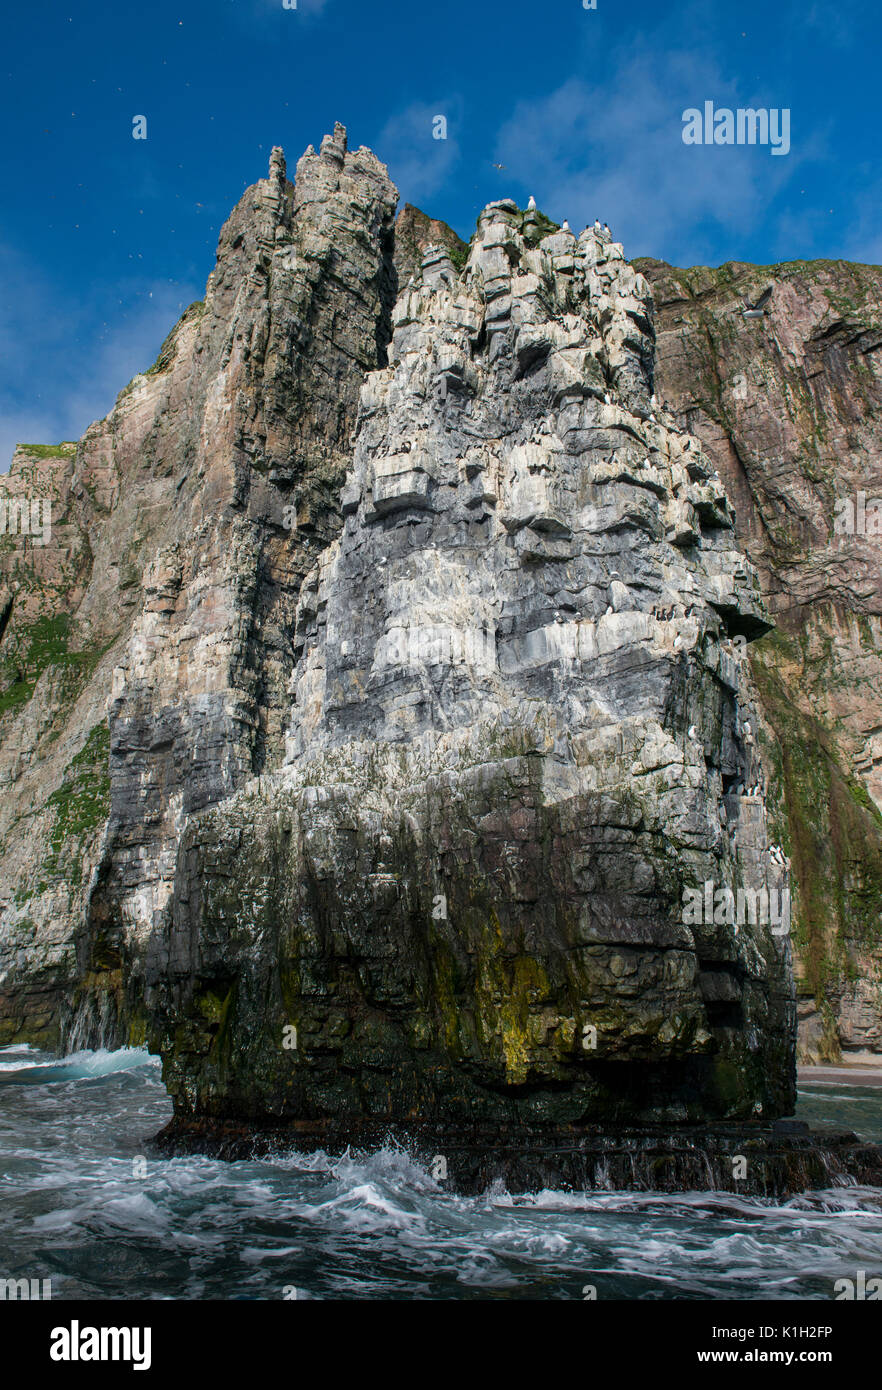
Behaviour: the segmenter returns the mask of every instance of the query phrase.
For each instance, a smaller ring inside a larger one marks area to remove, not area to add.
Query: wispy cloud
[[[50,443],[79,437],[93,420],[103,417],[112,407],[116,397],[132,376],[151,365],[166,334],[199,292],[194,284],[134,280],[115,286],[103,309],[106,321],[95,324],[93,303],[64,301],[36,268],[20,255],[0,245],[0,280],[5,286],[0,311],[0,353],[5,365],[0,387],[0,472],[7,471],[16,443]],[[86,358],[77,343],[80,337],[91,345]]]
[[[722,73],[714,58],[690,51],[660,53],[632,50],[613,60],[595,82],[573,76],[541,101],[519,101],[499,131],[497,153],[526,194],[531,193],[555,219],[567,217],[575,230],[596,217],[608,222],[630,256],[649,254],[694,262],[720,242],[720,229],[743,236],[768,218],[771,204],[806,155],[799,147],[798,112],[794,116],[793,150],[785,157],[771,157],[769,147],[687,146],[682,141],[682,112],[712,99],[716,107],[767,106],[770,100],[742,90]]]
[[[457,127],[462,118],[462,102],[458,96],[449,96],[433,102],[420,102],[411,104],[390,118],[377,138],[376,148],[381,159],[387,164],[391,177],[398,187],[403,200],[416,201],[442,191],[460,158],[460,148],[457,138]],[[435,131],[446,132],[446,138],[436,138]]]

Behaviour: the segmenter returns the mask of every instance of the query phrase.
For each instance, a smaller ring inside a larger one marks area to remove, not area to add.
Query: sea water
[[[835,1280],[882,1273],[882,1189],[847,1187],[815,1192],[781,1202],[722,1193],[556,1192],[512,1196],[499,1186],[468,1199],[451,1194],[400,1147],[334,1157],[319,1153],[231,1163],[197,1157],[159,1158],[149,1152],[149,1141],[172,1115],[157,1061],[141,1050],[83,1052],[59,1059],[25,1046],[0,1049],[0,1278],[51,1279],[52,1299],[583,1299],[592,1288],[599,1299],[832,1299]],[[799,1118],[848,1126],[864,1137],[882,1142],[882,1088],[809,1085],[800,1092]]]

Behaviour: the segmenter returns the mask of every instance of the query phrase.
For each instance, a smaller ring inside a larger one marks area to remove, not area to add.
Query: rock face
[[[51,538],[0,538],[0,1039],[74,1045],[149,1040],[161,1054],[180,1125],[272,1124],[314,1143],[399,1130],[491,1135],[490,1149],[523,1138],[541,1155],[575,1128],[769,1121],[793,1108],[795,1005],[785,904],[791,866],[805,1045],[810,1055],[881,1048],[879,906],[882,896],[878,570],[873,537],[834,534],[835,500],[878,484],[880,272],[860,267],[777,267],[768,318],[744,321],[738,296],[765,288],[755,268],[681,272],[656,262],[629,265],[608,237],[572,233],[505,201],[486,208],[471,246],[409,206],[393,224],[397,194],[382,165],[337,127],[288,179],[280,150],[225,224],[205,299],[184,314],[153,364],[76,446],[19,449],[4,493],[53,498]],[[769,1142],[771,1191],[800,1168]],[[607,1163],[605,1143],[585,1138],[585,1164]]]
[[[421,276],[397,301],[389,363],[368,376],[362,389],[353,465],[341,497],[345,526],[303,582],[297,613],[286,764],[188,821],[181,838],[170,928],[154,932],[147,971],[151,1034],[179,1115],[278,1117],[345,1141],[367,1124],[562,1126],[597,1121],[677,1121],[779,1114],[793,1105],[793,1011],[788,939],[771,925],[684,915],[684,890],[700,886],[780,890],[786,870],[769,859],[762,796],[739,794],[762,780],[742,643],[766,631],[755,575],[734,544],[730,505],[696,440],[653,416],[650,287],[609,240],[554,231],[506,201],[486,208],[461,276],[443,247],[425,251]]]
[[[9,789],[1,812],[6,895],[0,929],[1,1038],[56,1039],[60,1029],[80,1042],[143,1036],[141,961],[144,944],[167,917],[179,830],[190,813],[230,793],[238,783],[280,757],[292,655],[289,634],[302,577],[339,527],[338,500],[363,373],[384,361],[395,286],[391,235],[397,192],[370,151],[348,152],[342,126],[298,165],[296,188],[287,182],[282,151],[273,151],[268,178],[246,191],[224,228],[204,302],[191,307],[168,338],[153,369],[129,383],[108,419],[93,426],[61,468],[62,523],[71,516],[73,588],[64,593],[64,652],[75,651],[76,690],[59,680],[57,652],[39,644],[46,611],[57,612],[57,588],[40,553],[23,554],[20,540],[6,539],[6,574],[13,615],[4,646],[26,653],[36,645],[44,666],[26,708],[4,740],[1,772]],[[109,726],[109,786],[93,787],[95,754],[106,780]],[[32,682],[27,666],[12,695]]]
[[[639,262],[653,287],[658,319],[658,391],[713,459],[736,509],[739,541],[756,566],[776,630],[751,647],[751,665],[760,691],[772,832],[792,858],[793,918],[800,994],[801,1050],[806,1059],[837,1060],[841,1053],[882,1052],[882,613],[882,526],[875,522],[872,499],[882,499],[882,270],[837,262],[679,270],[660,262]],[[753,299],[768,286],[773,292],[763,319],[744,319],[741,296]],[[865,494],[865,525],[860,527],[859,493]],[[855,528],[846,529],[851,505]]]

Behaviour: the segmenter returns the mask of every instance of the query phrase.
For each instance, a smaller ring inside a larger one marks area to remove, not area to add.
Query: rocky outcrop
[[[873,523],[872,499],[882,498],[882,270],[837,262],[679,270],[659,262],[639,262],[653,287],[658,319],[658,389],[683,425],[696,432],[723,479],[736,512],[739,541],[756,566],[776,629],[751,648],[751,665],[760,690],[773,836],[787,849],[793,868],[794,934],[799,979],[802,1053],[807,1059],[882,1052],[882,640],[882,538]],[[773,290],[763,317],[744,318],[743,298],[753,299],[768,286]],[[870,521],[861,528],[858,495],[863,493]],[[854,528],[837,530],[837,517],[847,522],[851,505]]]
[[[505,200],[486,208],[470,245],[408,205],[393,223],[397,194],[381,164],[337,127],[288,179],[280,150],[225,224],[205,297],[175,326],[156,360],[76,446],[19,450],[5,492],[52,496],[52,537],[0,540],[0,851],[0,1039],[90,1044],[144,1038],[162,1054],[180,1141],[243,1125],[317,1144],[397,1130],[461,1158],[460,1186],[484,1180],[485,1159],[513,1144],[538,1174],[573,1144],[572,1172],[592,1182],[617,1163],[666,1168],[664,1127],[716,1124],[715,1173],[730,1160],[722,1123],[749,1123],[762,1152],[755,1190],[780,1191],[834,1168],[865,1173],[861,1156],[814,1163],[767,1128],[793,1105],[795,1006],[785,905],[793,869],[798,966],[808,1052],[878,1049],[879,782],[876,749],[878,587],[872,539],[832,532],[835,499],[876,480],[878,273],[863,267],[778,267],[768,318],[743,320],[736,294],[764,288],[755,268],[681,272],[654,261],[631,266],[606,234],[574,234]],[[602,1134],[630,1125],[633,1138],[610,1150]]]
[[[396,219],[394,261],[399,288],[404,289],[411,280],[420,280],[424,253],[431,248],[439,248],[447,251],[455,267],[460,270],[464,267],[468,254],[468,246],[448,224],[428,216],[407,202]]]
[[[511,1133],[599,1121],[678,1121],[779,1114],[793,1105],[793,1006],[786,929],[683,911],[687,888],[779,891],[787,871],[768,856],[760,767],[742,645],[767,630],[754,573],[735,546],[727,496],[696,441],[652,411],[652,308],[648,284],[607,238],[547,228],[506,201],[486,208],[462,275],[442,247],[424,252],[421,279],[398,298],[388,365],[368,375],[362,391],[353,465],[341,498],[345,527],[304,580],[297,613],[286,764],[188,821],[181,839],[170,928],[154,932],[147,975],[151,1035],[179,1116],[280,1117],[339,1142],[357,1136],[365,1121],[435,1126],[502,1122]]]
[[[417,1124],[396,1126],[396,1135],[406,1141],[409,1152],[426,1166],[442,1191],[481,1196],[501,1184],[510,1192],[576,1190],[667,1192],[715,1191],[785,1200],[809,1190],[835,1187],[882,1186],[882,1146],[858,1139],[853,1133],[829,1128],[813,1133],[805,1123],[783,1120],[770,1125],[658,1126],[635,1130],[627,1126],[582,1126],[557,1134],[540,1125],[512,1130],[510,1126],[449,1128],[439,1132]],[[231,1161],[278,1155],[292,1145],[292,1128],[264,1118],[261,1123],[177,1117],[156,1137],[155,1150],[169,1155],[200,1154]],[[381,1148],[388,1140],[388,1126],[367,1122],[358,1128],[358,1142],[364,1149]],[[328,1136],[299,1125],[295,1134],[298,1150],[324,1149]]]

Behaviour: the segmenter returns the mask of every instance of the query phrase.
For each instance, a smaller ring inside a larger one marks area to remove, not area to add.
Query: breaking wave
[[[0,1273],[7,1277],[52,1278],[53,1298],[582,1299],[593,1287],[599,1298],[668,1299],[830,1299],[834,1280],[861,1269],[882,1273],[882,1190],[840,1187],[779,1203],[725,1193],[544,1192],[513,1196],[498,1184],[479,1197],[454,1196],[404,1149],[392,1144],[375,1153],[291,1153],[270,1159],[229,1163],[200,1157],[163,1158],[151,1150],[150,1139],[171,1116],[157,1061],[142,1050],[81,1052],[58,1059],[23,1046],[0,1049],[0,1152],[5,1196],[0,1210]],[[867,1130],[882,1129],[882,1095],[837,1088],[835,1096],[808,1094],[812,1117],[853,1124],[856,1107]]]

